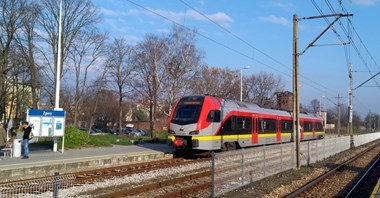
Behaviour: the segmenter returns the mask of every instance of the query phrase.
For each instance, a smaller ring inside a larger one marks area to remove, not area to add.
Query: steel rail
[[[368,152],[378,146],[380,143],[378,143],[366,149],[353,157],[334,168],[321,175],[315,179],[311,181],[294,191],[285,196],[287,198],[292,198],[297,196],[305,191],[318,183],[337,171],[341,170],[348,165],[348,164],[362,156],[364,154]]]
[[[368,167],[364,174],[360,177],[360,178],[351,189],[345,196],[346,198],[353,197],[354,195],[363,184],[363,183],[376,168],[380,163],[380,155],[378,155],[377,159],[372,163],[370,167]]]
[[[181,177],[162,181],[160,182],[152,183],[142,186],[130,189],[120,191],[98,196],[98,198],[116,198],[121,197],[138,195],[138,194],[149,191],[158,189],[169,186],[173,184],[177,184],[205,177],[210,177],[211,175],[211,171],[205,171],[207,172],[203,172],[191,175]],[[190,187],[185,191],[181,189],[178,191],[173,192],[166,194],[170,197],[180,194],[182,195],[184,191],[185,192],[190,192],[194,190],[197,190],[192,187]],[[208,182],[207,185],[211,186],[211,182]],[[165,194],[164,197],[166,197]],[[199,185],[202,186],[204,185]]]
[[[128,166],[128,169],[120,170],[120,167],[115,167],[114,169],[110,168],[104,169],[108,171],[104,171],[101,169],[94,171],[94,174],[90,174],[88,173],[84,175],[80,172],[75,174],[76,176],[75,182],[76,184],[80,184],[88,182],[92,182],[97,180],[128,175],[136,173],[154,170],[172,167],[177,166],[185,165],[190,163],[201,162],[209,160],[210,159],[204,158],[206,159],[199,159],[191,161],[186,161],[182,160],[172,161],[164,162],[166,161],[161,161],[158,163],[153,163],[148,165],[146,164],[134,164],[134,166]]]

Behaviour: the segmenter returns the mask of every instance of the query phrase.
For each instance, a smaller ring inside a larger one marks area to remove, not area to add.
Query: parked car
[[[131,135],[129,134],[134,132],[135,131],[131,128],[127,128],[123,130],[124,134]]]
[[[139,129],[135,131],[139,133],[143,136],[146,136],[147,134],[148,133],[144,130]]]
[[[89,129],[83,128],[78,128],[79,130],[87,132],[88,130]]]
[[[133,130],[133,131],[129,133],[129,135],[138,136],[142,136],[142,133],[136,130]]]
[[[107,128],[105,128],[101,130],[103,131],[101,132],[113,134],[117,134],[116,130]]]
[[[103,132],[99,129],[97,128],[93,128],[91,129],[97,133],[101,133]]]

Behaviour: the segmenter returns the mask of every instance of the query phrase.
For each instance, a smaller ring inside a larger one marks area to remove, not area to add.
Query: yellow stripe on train
[[[220,140],[225,139],[223,140],[234,139],[239,139],[252,138],[252,134],[247,134],[245,135],[227,135],[219,136],[221,135],[213,136],[192,136],[192,139],[201,141]],[[271,133],[269,134],[258,134],[258,138],[275,137],[276,137],[277,134],[275,133]],[[291,133],[281,133],[281,137],[291,136],[293,134]],[[175,140],[175,136],[174,135],[170,135],[169,134],[168,139],[170,139],[173,141]],[[311,135],[314,133],[312,132],[304,132],[304,135]],[[315,132],[316,135],[324,134],[326,133],[322,131],[320,132]]]

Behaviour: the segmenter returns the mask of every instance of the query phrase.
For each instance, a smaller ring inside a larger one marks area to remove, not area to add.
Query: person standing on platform
[[[24,134],[23,135],[23,155],[22,159],[28,159],[29,157],[29,145],[30,135],[32,128],[30,127],[28,122],[26,121],[24,121],[22,125],[23,127]]]

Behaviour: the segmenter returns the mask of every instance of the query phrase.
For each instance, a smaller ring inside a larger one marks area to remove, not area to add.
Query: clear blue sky
[[[280,0],[269,1],[265,0],[154,0],[93,0],[94,4],[98,6],[103,18],[101,26],[110,33],[111,37],[124,37],[133,45],[147,34],[163,34],[168,33],[174,23],[198,30],[197,42],[199,49],[205,52],[206,56],[205,63],[210,66],[238,69],[250,64],[251,68],[243,71],[246,75],[259,73],[263,71],[282,76],[287,85],[286,89],[292,92],[292,62],[293,14],[297,14],[299,18],[304,17],[317,16],[322,14],[331,14],[333,10],[338,13],[343,13],[337,0],[292,1]],[[380,45],[380,28],[378,20],[380,0],[341,0],[345,10],[354,15],[351,19],[354,29],[348,27],[348,19],[343,17],[333,26],[337,33],[329,30],[315,43],[319,46],[309,48],[300,58],[301,103],[307,106],[312,99],[320,99],[323,95],[335,101],[335,97],[339,94],[343,97],[342,102],[347,104],[348,98],[348,62],[352,62],[354,73],[353,87],[355,88],[380,70],[379,52],[376,47]],[[380,106],[378,102],[380,98],[380,75],[374,79],[379,83],[372,80],[363,87],[356,89],[354,93],[354,111],[359,112],[363,119],[368,112],[380,113]],[[323,19],[301,20],[299,24],[299,50],[303,51],[311,41],[315,39],[329,24]],[[352,45],[344,47],[341,42],[348,42],[346,34],[350,31],[357,50]],[[321,101],[324,109],[335,106],[325,98]],[[334,21],[330,16],[329,21]]]

